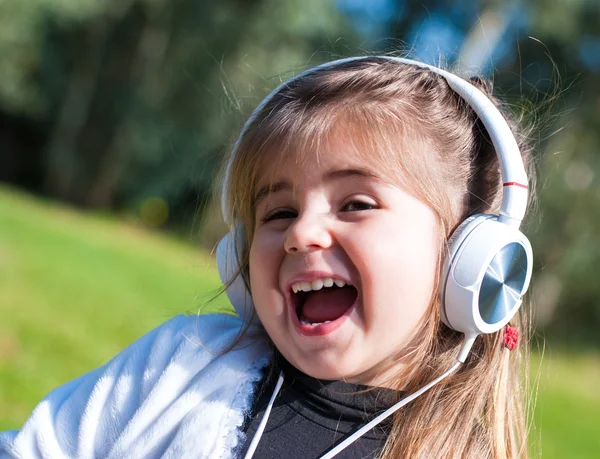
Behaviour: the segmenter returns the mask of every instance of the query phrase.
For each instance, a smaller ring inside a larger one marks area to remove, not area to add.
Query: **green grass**
[[[550,350],[545,353],[541,365],[539,356],[534,356],[531,363],[533,376],[539,377],[539,391],[535,411],[535,429],[531,438],[531,451],[538,457],[579,459],[600,457],[600,355],[595,353],[554,352]]]
[[[171,238],[147,230],[135,224],[77,212],[65,207],[31,198],[6,188],[0,188],[0,431],[19,427],[39,400],[52,388],[102,364],[133,340],[172,316],[189,311],[195,313],[220,285],[212,259],[204,252]],[[228,308],[226,301],[221,298],[209,305],[213,309]]]
[[[176,239],[147,230],[135,223],[80,212],[0,187],[0,430],[19,428],[37,402],[52,388],[98,366],[145,332],[178,313],[195,312],[214,294],[219,284],[212,259],[204,252]],[[600,458],[600,354],[576,354],[552,350],[547,352],[541,362],[538,355],[532,359],[532,375],[540,381],[530,448],[534,457],[555,458]],[[208,305],[212,310],[226,310],[230,307],[222,297]]]

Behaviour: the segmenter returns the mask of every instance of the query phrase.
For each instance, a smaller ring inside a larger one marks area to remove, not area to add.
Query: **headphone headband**
[[[499,216],[479,214],[471,216],[459,225],[448,242],[449,252],[446,259],[444,276],[440,287],[441,299],[441,319],[449,327],[465,334],[466,339],[458,357],[459,361],[464,361],[477,334],[497,332],[511,319],[520,307],[522,297],[529,285],[532,269],[532,252],[530,242],[518,229],[525,213],[528,193],[528,181],[520,151],[510,127],[500,112],[484,93],[470,83],[455,75],[439,68],[411,60],[385,56],[364,56],[337,60],[312,68],[281,84],[258,105],[246,123],[235,145],[227,167],[222,199],[222,209],[226,221],[228,215],[227,198],[232,165],[245,132],[270,100],[289,83],[313,72],[346,63],[375,58],[428,69],[444,78],[453,91],[466,101],[481,120],[492,141],[499,161],[503,182],[503,194]],[[244,226],[227,221],[234,229],[221,240],[217,249],[217,258],[221,280],[230,287],[225,291],[238,313],[246,320],[252,308],[252,298],[239,274],[239,247],[244,244],[239,235]]]
[[[227,197],[229,190],[230,172],[242,138],[248,128],[264,107],[279,91],[290,83],[316,71],[346,63],[375,58],[382,59],[427,69],[443,77],[451,88],[467,102],[481,120],[487,131],[492,141],[500,164],[503,183],[503,194],[500,213],[498,217],[499,221],[507,225],[518,229],[526,211],[528,192],[528,181],[520,151],[511,129],[502,114],[483,92],[473,85],[460,77],[440,68],[409,59],[387,56],[361,56],[336,60],[319,65],[303,72],[281,84],[262,100],[245,123],[232,151],[225,174],[222,198],[222,213],[227,224],[234,224],[228,220],[228,212]]]

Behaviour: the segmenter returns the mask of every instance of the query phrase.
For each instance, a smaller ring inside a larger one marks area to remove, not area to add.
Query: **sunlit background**
[[[309,66],[347,55],[381,53],[406,54],[430,63],[442,64],[465,75],[480,74],[491,78],[507,109],[533,126],[529,139],[537,146],[537,206],[525,229],[532,239],[536,259],[532,299],[535,330],[530,378],[539,392],[532,410],[530,451],[535,458],[600,458],[600,269],[600,3],[596,0],[465,1],[349,0],[0,0],[0,430],[18,428],[41,397],[50,389],[102,363],[140,335],[178,312],[228,308],[225,298],[210,301],[219,285],[210,251],[224,230],[212,193],[218,167],[251,109],[280,81]]]

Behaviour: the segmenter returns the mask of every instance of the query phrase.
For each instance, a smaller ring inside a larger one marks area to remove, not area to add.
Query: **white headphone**
[[[522,297],[529,285],[532,269],[532,251],[529,240],[518,230],[526,210],[528,193],[528,181],[521,155],[516,141],[505,119],[491,101],[476,87],[459,77],[442,69],[412,60],[385,56],[363,56],[332,61],[310,69],[281,84],[260,103],[246,122],[235,145],[226,171],[222,199],[222,210],[226,220],[228,213],[227,196],[229,189],[231,167],[245,131],[269,101],[283,88],[295,80],[314,72],[341,64],[368,59],[382,59],[428,69],[444,78],[450,87],[470,105],[485,127],[492,141],[499,160],[503,182],[503,196],[499,215],[480,214],[471,216],[460,225],[449,240],[449,254],[441,287],[441,316],[444,323],[453,329],[465,334],[465,344],[457,360],[464,361],[476,336],[483,333],[493,333],[505,326],[518,310]],[[226,292],[236,311],[247,320],[252,307],[251,297],[240,275],[235,277],[239,272],[239,253],[242,228],[234,222],[225,221],[235,228],[220,241],[217,250],[217,261],[221,279],[225,285],[231,283]]]

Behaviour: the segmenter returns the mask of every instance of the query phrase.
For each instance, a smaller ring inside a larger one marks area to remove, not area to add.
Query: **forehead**
[[[399,184],[402,173],[399,167],[393,167],[395,162],[391,151],[386,158],[374,142],[366,142],[348,130],[337,128],[320,139],[312,138],[305,142],[300,141],[283,147],[279,146],[271,147],[264,157],[255,181],[255,192],[283,181],[295,186],[299,181],[324,176],[338,177],[343,176],[356,176],[375,177],[390,183]]]

